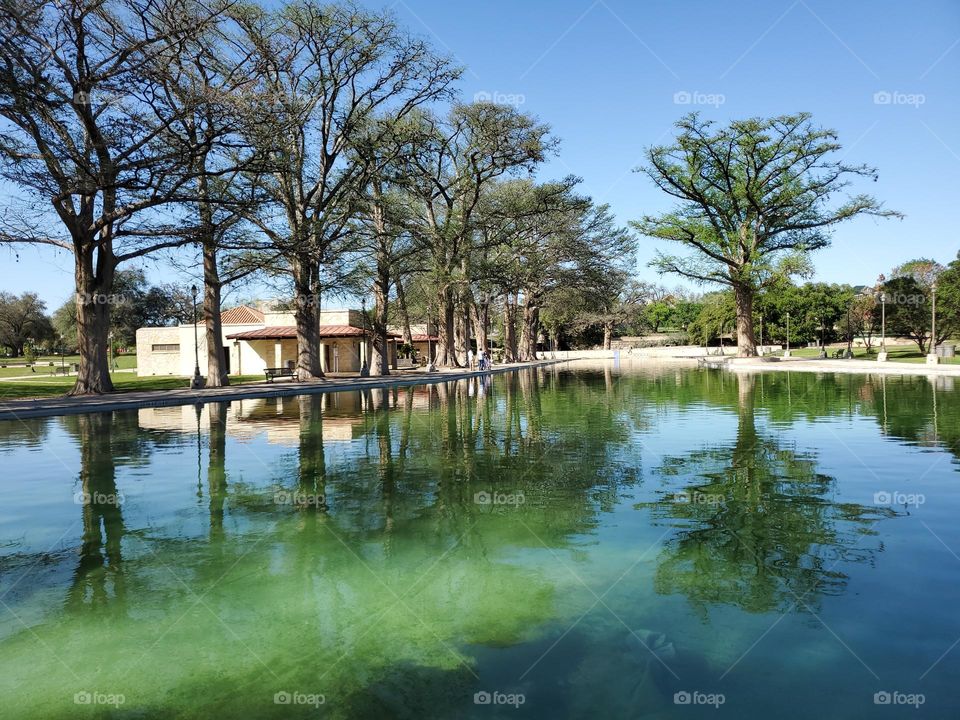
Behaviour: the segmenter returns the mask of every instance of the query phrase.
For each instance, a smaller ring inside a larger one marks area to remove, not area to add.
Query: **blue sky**
[[[819,124],[838,130],[847,161],[877,166],[880,180],[855,189],[873,193],[890,208],[906,213],[904,221],[860,219],[836,229],[833,247],[814,255],[818,280],[865,285],[903,260],[926,255],[947,263],[960,249],[955,212],[960,202],[960,136],[960,2],[953,0],[892,1],[778,0],[662,0],[655,2],[612,0],[491,0],[480,2],[401,0],[391,6],[402,22],[468,67],[461,85],[464,98],[487,97],[515,103],[551,125],[562,142],[560,154],[539,173],[544,178],[575,174],[584,178],[582,189],[597,201],[609,203],[622,223],[669,208],[670,200],[633,169],[641,162],[645,146],[669,140],[676,118],[693,109],[716,121],[810,110]],[[19,262],[4,248],[2,290],[36,290],[54,308],[72,291],[72,262],[68,256],[21,248]],[[653,241],[641,239],[637,275],[648,280],[657,277],[646,265],[656,249]],[[155,278],[181,279],[160,267],[150,271]],[[383,2],[364,2],[372,8],[385,8]]]

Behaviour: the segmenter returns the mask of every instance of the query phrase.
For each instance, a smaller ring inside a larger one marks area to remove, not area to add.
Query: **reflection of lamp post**
[[[936,299],[937,283],[935,279],[931,285],[932,305],[931,328],[931,335],[930,339],[929,352],[927,356],[927,362],[930,364],[937,364],[939,359],[936,353]]]
[[[197,301],[198,289],[196,285],[191,285],[192,307],[194,331],[195,349],[195,366],[194,375],[191,382],[191,389],[197,389],[201,388],[203,384],[203,380],[200,374],[199,363],[199,344],[197,314]]]

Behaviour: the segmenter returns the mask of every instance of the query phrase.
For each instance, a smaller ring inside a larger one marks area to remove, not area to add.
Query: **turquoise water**
[[[777,718],[960,717],[960,521],[960,395],[950,379],[781,374],[740,377],[711,370],[625,368],[548,369],[432,386],[167,408],[0,423],[0,690],[5,716],[20,718],[116,717],[121,718],[589,718]]]

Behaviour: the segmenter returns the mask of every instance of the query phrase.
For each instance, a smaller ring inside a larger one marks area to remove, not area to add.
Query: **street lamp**
[[[847,336],[847,344],[846,359],[853,359],[852,342],[853,337],[851,320],[852,306],[853,299],[847,309],[847,320],[846,324]]]
[[[881,289],[880,295],[881,307],[881,350],[877,357],[878,362],[885,362],[887,359],[887,353],[885,343],[885,308],[887,300],[887,295],[885,291]],[[878,286],[882,288],[886,280],[885,275],[881,274],[878,278]]]
[[[367,316],[366,311],[365,298],[361,298],[361,306],[363,329],[362,360],[360,372],[360,377],[368,377],[370,374],[368,362],[367,325]]]
[[[821,338],[819,358],[823,359],[827,357],[825,347],[825,318],[821,315],[818,319],[820,323],[821,327]]]
[[[930,352],[927,356],[927,364],[937,364],[939,359],[936,353],[936,299],[937,283],[935,279],[931,285],[932,305],[931,330],[930,344],[929,348]]]
[[[788,311],[786,314],[786,349],[783,357],[791,357],[790,344],[790,314]]]
[[[200,389],[203,385],[203,379],[200,373],[199,362],[199,342],[197,312],[197,301],[198,289],[196,285],[191,285],[192,307],[195,347],[195,364],[194,375],[191,382],[191,389]]]

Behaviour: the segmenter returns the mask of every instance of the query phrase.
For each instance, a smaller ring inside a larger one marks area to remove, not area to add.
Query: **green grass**
[[[45,398],[65,395],[74,385],[75,377],[38,377],[37,379],[0,381],[0,400]],[[189,378],[166,376],[153,376],[141,377],[128,373],[112,374],[116,394],[117,393],[136,391],[161,390],[184,388],[189,386]],[[229,378],[232,386],[263,380],[263,375],[247,375]]]
[[[926,356],[920,352],[915,344],[908,346],[888,346],[888,362],[926,363]],[[791,349],[791,356],[796,357],[806,357],[815,358],[819,356],[819,348],[803,348],[799,349]],[[874,348],[872,353],[868,354],[864,348],[853,347],[854,359],[876,360],[878,348]],[[828,359],[833,359],[833,354],[838,349],[846,349],[841,345],[827,346]],[[941,358],[941,364],[960,364],[960,357]]]
[[[45,376],[51,375],[55,369],[64,364],[68,366],[79,362],[79,355],[67,355],[62,358],[58,356],[43,356],[35,358],[31,367],[24,367],[28,363],[23,357],[13,358],[0,358],[0,365],[6,365],[6,367],[0,367],[0,378],[30,375]],[[116,369],[135,369],[137,364],[136,354],[117,355],[115,359]]]

